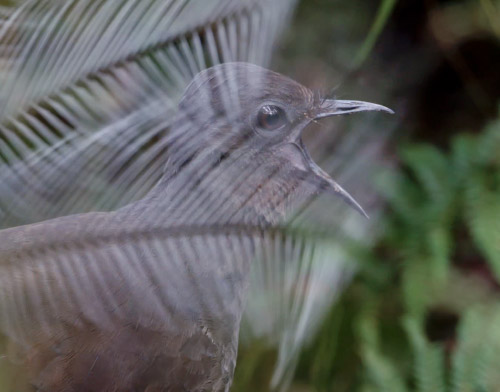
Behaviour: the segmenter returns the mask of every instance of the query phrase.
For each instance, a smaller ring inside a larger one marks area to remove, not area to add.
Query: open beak
[[[348,204],[361,214],[367,218],[370,218],[358,202],[345,190],[322,169],[315,163],[304,146],[302,141],[299,142],[301,153],[307,164],[308,168],[307,178],[318,186],[321,191],[333,194],[340,197]]]
[[[309,166],[309,170],[314,177],[316,182],[319,183],[321,190],[339,196],[352,207],[368,219],[367,214],[358,202],[345,190],[323,170],[313,161],[301,140],[300,145],[304,158]],[[361,101],[341,100],[325,100],[322,105],[318,114],[314,119],[320,119],[332,116],[367,111],[381,111],[393,114],[392,110],[384,106],[376,104]]]

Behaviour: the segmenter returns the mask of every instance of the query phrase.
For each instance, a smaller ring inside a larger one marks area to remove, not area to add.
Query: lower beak
[[[300,148],[309,167],[310,174],[314,177],[314,181],[319,184],[321,190],[341,197],[346,202],[365,217],[368,218],[367,214],[358,202],[334,180],[313,161],[302,142],[300,141]],[[367,111],[381,111],[393,114],[392,110],[384,106],[368,102],[348,100],[337,100],[329,99],[324,101],[320,108],[319,112],[314,119],[319,119],[332,116]]]
[[[299,143],[300,149],[307,164],[309,170],[308,177],[313,180],[313,182],[319,185],[320,190],[329,193],[339,196],[352,207],[361,214],[367,218],[370,218],[358,202],[345,190],[322,169],[314,162],[302,142],[301,140]]]

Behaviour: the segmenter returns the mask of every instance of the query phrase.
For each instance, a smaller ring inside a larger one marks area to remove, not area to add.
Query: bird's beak
[[[328,99],[323,102],[318,113],[314,119],[319,119],[332,116],[338,115],[342,115],[360,112],[369,111],[381,111],[393,114],[395,113],[392,110],[382,105],[362,101],[346,100],[342,100]]]
[[[299,145],[300,149],[308,167],[308,172],[307,177],[319,186],[320,191],[330,193],[340,197],[358,212],[367,218],[370,218],[358,202],[345,190],[322,169],[317,165],[309,154],[302,141],[300,139]]]
[[[320,184],[320,190],[339,196],[357,211],[367,218],[369,217],[359,203],[345,190],[323,170],[313,161],[313,160],[300,140],[300,147],[303,153],[304,158],[308,164],[310,173],[314,176],[316,182]],[[392,110],[384,106],[368,102],[349,100],[328,100],[324,101],[315,119],[320,119],[332,116],[367,111],[382,111],[393,114]]]

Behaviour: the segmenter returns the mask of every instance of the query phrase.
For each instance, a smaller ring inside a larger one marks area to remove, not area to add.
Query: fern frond
[[[443,349],[428,342],[421,329],[420,323],[417,319],[408,317],[403,322],[413,348],[416,384],[418,392],[446,392],[446,386],[444,368],[444,354]]]
[[[479,390],[489,391],[493,391],[497,390],[500,383],[500,374],[498,371],[498,364],[500,360],[500,310],[496,304],[488,307],[482,306],[473,308],[466,313],[460,326],[459,331],[458,347],[453,359],[452,392],[463,392]]]

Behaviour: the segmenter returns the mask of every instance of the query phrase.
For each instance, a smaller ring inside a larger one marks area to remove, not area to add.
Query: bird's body
[[[115,212],[76,215],[0,232],[0,328],[10,342],[6,357],[19,365],[32,390],[56,392],[227,391],[231,384],[237,354],[238,334],[251,263],[265,247],[262,232],[307,198],[321,191],[336,193],[359,209],[357,203],[310,159],[301,141],[301,131],[315,118],[364,110],[382,110],[380,106],[352,101],[317,100],[308,89],[285,77],[250,64],[234,63],[214,67],[199,74],[185,92],[171,136],[170,159],[164,177],[146,198]]]
[[[0,286],[2,290],[2,329],[11,338],[11,349],[18,353],[29,381],[41,391],[61,392],[84,391],[225,391],[230,384],[235,364],[239,322],[241,317],[244,281],[250,261],[248,257],[239,264],[232,258],[225,263],[216,249],[211,251],[198,241],[202,232],[197,233],[195,228],[168,226],[145,229],[126,214],[117,212],[75,215],[25,227],[0,231]],[[215,264],[219,268],[205,268]],[[223,240],[230,243],[229,237]]]

